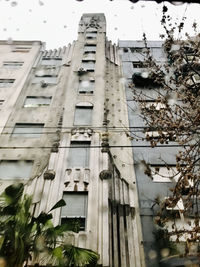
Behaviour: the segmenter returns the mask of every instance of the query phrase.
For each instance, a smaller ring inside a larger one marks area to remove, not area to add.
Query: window
[[[29,123],[17,123],[14,128],[12,135],[12,137],[18,137],[35,138],[39,138],[41,136],[44,126],[44,124],[39,124],[33,123],[27,124]]]
[[[3,63],[3,67],[6,68],[13,69],[17,69],[21,67],[22,65],[23,67],[24,62],[16,61],[4,61]]]
[[[153,182],[170,182],[177,181],[180,176],[180,172],[179,174],[175,166],[168,166],[168,167],[161,165],[151,165],[151,169],[152,173]]]
[[[171,141],[175,141],[176,140],[176,136],[173,132],[159,131],[146,131],[145,133],[145,137],[148,141],[152,139],[161,139],[163,137],[167,140]]]
[[[62,59],[60,58],[43,58],[41,62],[41,65],[48,66],[60,66],[62,61]]]
[[[130,48],[130,49],[132,53],[143,53],[145,48],[133,47]]]
[[[75,114],[74,125],[91,125],[92,121],[92,114],[93,108],[92,104],[83,102],[83,103],[76,105]]]
[[[16,79],[0,79],[0,88],[7,87],[11,87],[13,84],[15,80]]]
[[[95,53],[96,51],[96,45],[90,44],[92,45],[87,44],[89,45],[85,45],[84,48],[84,53],[90,53],[88,52],[92,53],[91,52]]]
[[[86,39],[92,39],[90,40],[96,39],[97,35],[97,33],[95,32],[87,32],[85,36],[86,36]]]
[[[27,53],[31,50],[31,46],[17,46],[11,51],[14,52]]]
[[[95,53],[89,52],[83,55],[83,62],[84,60],[87,61],[95,61],[96,57]]]
[[[82,80],[84,81],[80,81],[78,90],[79,92],[79,94],[85,94],[89,93],[87,94],[91,93],[89,94],[93,93],[95,85],[95,81],[93,80],[88,80],[90,81],[86,80]]]
[[[135,61],[133,61],[132,64],[133,64],[133,68],[148,68],[148,64],[143,62]]]
[[[39,77],[34,77],[32,81],[33,84],[39,84],[37,83],[41,84],[42,87],[46,87],[49,83],[49,85],[52,84],[57,84],[58,82],[58,78],[55,76],[43,76]]]
[[[2,106],[5,100],[0,100],[0,106]]]
[[[93,60],[82,60],[82,64],[81,67],[86,70],[89,71],[94,71],[95,69],[95,60],[91,61]]]
[[[33,164],[33,161],[13,160],[4,160],[0,161],[0,179],[28,179],[30,176]]]
[[[36,107],[45,106],[49,106],[51,101],[52,97],[46,97],[40,96],[42,97],[32,96],[27,96],[24,104],[24,107]]]
[[[77,232],[80,230],[85,230],[86,226],[87,209],[88,201],[88,196],[87,192],[75,192],[77,193],[71,192],[64,192],[63,197],[66,203],[66,205],[62,207],[61,212],[61,224],[63,224],[67,223],[73,231]]]
[[[90,142],[88,142],[72,141],[70,147],[69,151],[68,166],[69,168],[80,167],[85,167],[85,168],[89,167],[90,148]]]
[[[166,105],[162,103],[158,102],[157,102],[154,100],[144,100],[140,101],[140,102],[142,106],[141,108],[143,109],[154,110],[158,110],[158,111],[162,109],[165,109],[166,107]]]

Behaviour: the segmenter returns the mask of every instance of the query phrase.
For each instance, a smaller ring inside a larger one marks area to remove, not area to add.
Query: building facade
[[[0,192],[4,190],[6,186],[19,181],[25,184],[25,193],[33,195],[32,212],[35,217],[43,211],[48,212],[57,201],[62,198],[68,203],[65,207],[53,211],[53,221],[55,225],[62,224],[79,225],[78,233],[69,232],[65,240],[77,246],[91,249],[100,255],[99,265],[107,267],[130,266],[145,266],[142,240],[141,219],[139,215],[138,197],[131,145],[124,129],[129,125],[124,85],[118,48],[106,39],[106,22],[103,14],[84,14],[80,21],[77,40],[65,47],[47,51],[41,42],[14,41],[10,43],[4,41],[0,42],[0,88],[1,130],[0,141],[1,145],[0,154]],[[41,267],[46,264],[41,262]]]
[[[159,209],[158,203],[168,198],[178,176],[173,179],[168,178],[174,174],[178,173],[176,167],[176,156],[181,149],[181,145],[170,139],[167,144],[158,143],[153,149],[147,138],[155,137],[159,135],[155,125],[154,129],[150,130],[145,120],[144,116],[141,116],[143,108],[148,109],[152,107],[159,113],[166,106],[157,101],[159,94],[165,95],[165,91],[161,86],[157,86],[155,82],[148,79],[148,67],[146,61],[146,49],[144,41],[119,41],[119,46],[122,63],[123,73],[126,80],[125,84],[126,98],[128,110],[129,122],[129,127],[128,131],[132,140],[134,168],[138,190],[139,205],[139,209],[142,227],[143,240],[145,256],[146,266],[183,266],[190,264],[189,266],[198,266],[199,260],[195,257],[191,259],[177,256],[180,254],[184,255],[187,237],[182,236],[179,243],[175,243],[176,236],[171,237],[170,239],[166,240],[160,227],[155,222]],[[184,202],[179,201],[173,209],[166,209],[166,213],[169,219],[166,225],[166,227],[169,232],[173,230],[174,220],[180,229],[190,229],[191,221],[193,224],[194,216],[190,214],[189,222],[183,215],[181,211],[184,210]],[[167,58],[164,50],[163,42],[159,41],[147,41],[147,46],[152,56],[156,63],[161,65],[166,62]],[[147,173],[144,163],[148,165],[152,173],[152,178]],[[169,253],[170,243],[173,247],[175,256]],[[182,200],[187,197],[187,192],[182,192]],[[167,256],[165,253],[167,248],[168,249]],[[194,254],[198,251],[194,251],[191,252]]]

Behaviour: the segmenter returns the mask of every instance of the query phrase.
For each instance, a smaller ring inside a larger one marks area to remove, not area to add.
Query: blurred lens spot
[[[164,257],[168,257],[170,253],[170,250],[167,248],[165,248],[161,250],[161,256]]]
[[[141,76],[144,78],[148,78],[149,74],[148,72],[142,72]]]
[[[114,30],[118,30],[117,26],[116,28],[115,26]]]
[[[45,4],[41,1],[39,1],[39,5],[42,6]]]
[[[126,81],[126,79],[124,78],[120,78],[119,82],[124,85],[125,85]]]
[[[11,37],[7,39],[7,44],[12,44],[13,42],[12,38]]]
[[[7,28],[4,28],[3,31],[7,31]]]
[[[67,28],[67,25],[64,25],[64,28]]]
[[[16,1],[12,1],[11,4],[12,8],[13,7],[17,6],[17,2]]]
[[[157,254],[155,250],[150,250],[148,254],[149,258],[151,259],[155,259],[157,256]]]
[[[82,81],[81,84],[82,87],[87,88],[89,85],[89,81]]]

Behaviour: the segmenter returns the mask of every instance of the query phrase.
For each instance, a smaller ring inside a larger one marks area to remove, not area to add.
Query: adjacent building
[[[145,59],[147,50],[144,41],[119,41],[119,46],[122,64],[123,74],[125,78],[125,84],[126,98],[129,120],[129,127],[127,131],[132,140],[132,151],[137,188],[138,188],[139,210],[141,220],[146,266],[184,266],[188,264],[198,264],[190,266],[198,266],[199,262],[197,258],[181,258],[177,255],[185,253],[186,237],[182,236],[179,243],[175,243],[176,236],[166,239],[163,228],[160,228],[155,222],[159,209],[158,202],[162,201],[170,196],[170,188],[173,188],[178,175],[173,179],[168,178],[177,173],[176,166],[176,156],[181,147],[171,139],[167,144],[158,143],[153,149],[148,139],[159,136],[156,126],[150,131],[145,121],[144,116],[141,116],[143,108],[150,110],[152,106],[158,113],[167,106],[156,101],[159,95],[165,94],[165,90],[154,81],[148,78],[149,69]],[[184,211],[184,204],[182,200],[187,197],[187,189],[186,192],[182,192],[182,197],[173,209],[166,209],[166,213],[169,219],[166,225],[169,232],[173,230],[174,219],[180,228],[190,229],[188,221],[183,215],[181,211]],[[147,41],[147,46],[152,56],[158,65],[165,63],[167,59],[162,41]],[[147,175],[145,164],[148,164],[152,172],[152,177]],[[197,252],[198,244],[193,245],[193,255]],[[193,222],[194,209],[189,221]],[[177,256],[172,256],[168,251],[173,251]]]

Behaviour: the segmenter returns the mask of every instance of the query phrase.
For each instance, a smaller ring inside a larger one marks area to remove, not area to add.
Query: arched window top
[[[85,107],[83,106],[88,107],[93,107],[93,104],[89,102],[80,102],[76,104],[76,107]]]
[[[94,27],[90,27],[86,28],[86,32],[92,32],[97,33],[97,27],[95,25]]]

